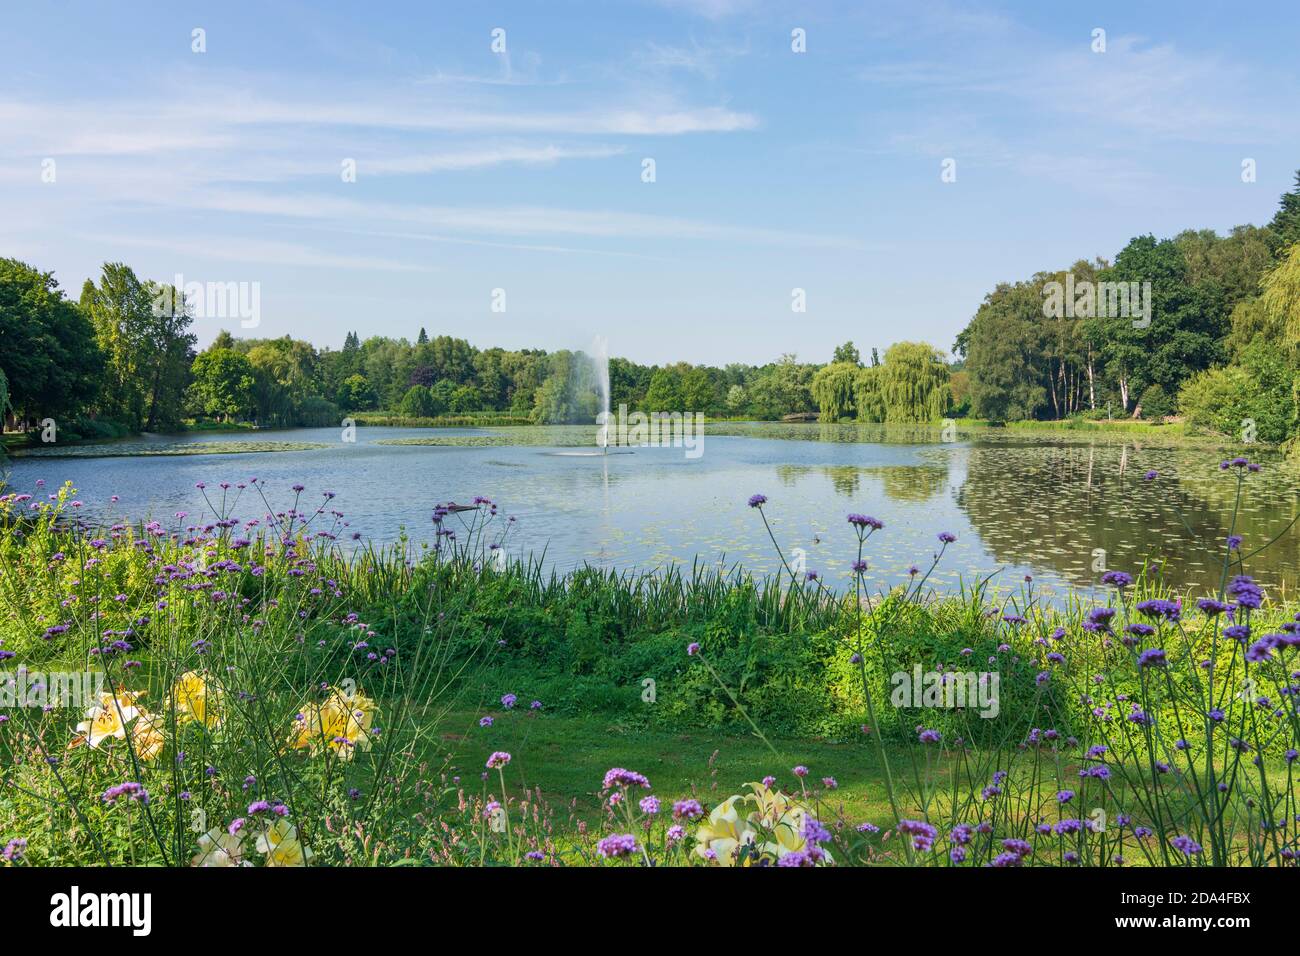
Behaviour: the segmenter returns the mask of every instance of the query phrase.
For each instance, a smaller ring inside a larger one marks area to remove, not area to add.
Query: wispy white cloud
[[[570,160],[601,160],[627,153],[626,147],[607,145],[586,146],[538,145],[507,143],[396,153],[369,148],[363,153],[346,157],[356,162],[358,178],[435,174],[489,169],[506,165],[547,166]],[[260,182],[265,183],[302,178],[338,178],[341,168],[340,148],[299,149],[294,156],[251,155],[238,164],[211,164],[203,179],[215,183]]]
[[[648,91],[631,98],[610,95],[575,106],[550,102],[508,108],[461,94],[413,96],[409,91],[364,98],[340,94],[310,96],[281,90],[271,81],[255,91],[246,80],[217,86],[208,81],[128,100],[83,98],[28,102],[0,98],[0,153],[20,158],[0,168],[0,184],[26,209],[43,208],[46,221],[88,221],[150,206],[166,211],[200,211],[378,227],[419,226],[432,241],[542,239],[566,236],[594,238],[728,238],[755,242],[822,243],[821,237],[614,211],[586,211],[537,205],[502,208],[367,203],[335,195],[240,191],[231,186],[313,179],[338,183],[342,160],[355,159],[359,177],[427,176],[515,165],[543,166],[572,161],[595,162],[624,155],[629,147],[609,139],[735,132],[757,127],[754,115],[722,107],[686,105],[667,93]],[[331,264],[327,256],[300,246],[238,243],[237,247],[213,247],[212,255],[249,255],[287,264]],[[53,156],[59,164],[58,186],[41,187],[40,160]],[[374,268],[400,268],[400,264],[376,259]],[[557,251],[565,247],[539,242],[538,250]],[[145,235],[137,240],[144,247],[160,241]],[[152,218],[166,230],[167,215]],[[606,142],[583,141],[598,133]]]
[[[522,164],[526,165],[553,164],[564,159],[602,159],[623,154],[627,150],[622,147],[601,146],[588,148],[547,145],[538,147],[526,146],[510,146],[482,149],[439,152],[393,157],[382,157],[364,162],[364,171],[382,175],[445,172],[484,168],[506,164]]]
[[[85,100],[35,103],[0,100],[0,144],[8,151],[29,155],[104,155],[234,147],[239,133],[269,126],[279,130],[305,128],[362,129],[455,134],[673,136],[697,133],[724,133],[756,129],[760,122],[753,114],[716,106],[697,107],[674,104],[652,109],[629,105],[557,109],[511,110],[451,102],[432,105],[400,97],[351,101],[329,98],[270,97],[228,88],[182,92],[172,98],[152,98],[135,102]]]

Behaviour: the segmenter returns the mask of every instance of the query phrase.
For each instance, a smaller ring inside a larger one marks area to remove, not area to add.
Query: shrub
[[[1183,386],[1179,394],[1179,408],[1190,424],[1226,435],[1238,435],[1253,421],[1257,440],[1271,442],[1282,442],[1294,426],[1296,409],[1292,386],[1292,373],[1284,358],[1276,354],[1261,341],[1248,347],[1243,354],[1242,364],[1225,366],[1200,372]]]
[[[401,400],[398,410],[401,415],[414,418],[431,417],[437,414],[436,405],[427,387],[418,384],[410,387]]]
[[[1159,384],[1152,384],[1142,394],[1139,401],[1143,417],[1150,420],[1158,420],[1172,414],[1173,409],[1172,404],[1167,394]]]

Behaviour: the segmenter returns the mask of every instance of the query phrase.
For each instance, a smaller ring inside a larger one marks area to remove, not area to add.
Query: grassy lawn
[[[479,793],[478,776],[489,753],[500,749],[513,754],[505,779],[513,797],[525,797],[525,791],[538,792],[559,816],[594,822],[601,817],[598,793],[606,770],[623,766],[646,774],[662,801],[695,796],[708,808],[768,773],[776,777],[778,788],[800,789],[791,769],[798,764],[808,767],[807,786],[819,789],[822,776],[834,777],[839,787],[821,807],[824,817],[889,826],[891,819],[883,771],[870,738],[848,743],[768,738],[778,752],[775,756],[760,739],[712,732],[674,733],[638,727],[596,716],[564,716],[529,713],[523,701],[512,711],[492,710],[494,725],[484,729],[477,724],[484,710],[453,709],[441,726],[438,764],[452,755],[450,773],[459,775],[469,793]],[[914,799],[915,770],[906,748],[890,747],[890,759],[901,813],[920,815]],[[1040,819],[1088,815],[1097,799],[1091,798],[1068,808],[1044,807]],[[943,791],[959,759],[954,755],[932,766],[930,779]],[[1112,792],[1122,798],[1137,822],[1150,822],[1132,800],[1121,775],[1111,781]],[[1176,771],[1161,778],[1162,789],[1173,797],[1183,783]],[[1286,770],[1280,761],[1269,760],[1270,772],[1286,777]],[[1044,754],[1041,771],[1050,774],[1055,762]],[[1063,765],[1072,777],[1077,762],[1064,758]],[[494,774],[486,785],[494,796],[498,786]],[[1114,802],[1106,800],[1108,813],[1116,813]]]
[[[480,773],[488,754],[501,749],[514,755],[505,779],[516,795],[535,789],[557,810],[593,821],[601,815],[597,795],[605,772],[612,767],[626,767],[646,774],[661,800],[695,796],[709,806],[742,789],[743,785],[771,773],[784,787],[796,784],[790,769],[801,764],[809,768],[809,783],[831,775],[838,783],[836,806],[847,819],[886,821],[890,814],[882,775],[870,741],[848,744],[770,739],[780,755],[774,755],[760,739],[707,732],[686,734],[636,728],[595,716],[574,717],[527,713],[522,700],[514,713],[494,712],[495,722],[489,729],[477,726],[483,711],[454,710],[447,718],[441,738],[444,750],[458,755],[452,766],[466,784]]]

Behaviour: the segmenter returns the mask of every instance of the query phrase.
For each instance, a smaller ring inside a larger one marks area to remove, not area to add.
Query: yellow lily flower
[[[181,723],[195,721],[210,729],[219,725],[221,718],[219,713],[222,697],[221,689],[210,685],[202,675],[195,671],[189,671],[179,677],[173,687],[172,694],[176,707],[177,720]]]
[[[115,696],[110,693],[100,693],[100,703],[88,709],[85,714],[87,720],[79,723],[76,729],[91,747],[98,747],[104,740],[112,738],[123,739],[126,734],[126,725],[140,713],[135,704],[140,694],[124,691]]]
[[[704,859],[710,859],[710,850],[714,861],[721,866],[731,866],[736,865],[742,846],[756,842],[757,834],[749,824],[748,816],[742,818],[739,811],[744,808],[747,797],[737,795],[729,798],[714,808],[707,820],[699,826],[696,832],[695,854]]]
[[[310,748],[314,755],[327,748],[343,760],[350,760],[357,749],[368,750],[372,747],[371,731],[377,711],[376,702],[359,691],[348,692],[335,688],[323,704],[307,706],[295,720],[288,744],[296,749]]]
[[[795,800],[760,783],[749,783],[749,793],[736,795],[719,804],[696,832],[696,854],[708,860],[711,849],[719,866],[734,865],[742,845],[749,844],[754,847],[745,865],[758,856],[774,862],[786,856],[806,849],[805,823],[809,817],[808,810]],[[821,863],[833,863],[829,854],[823,849]]]
[[[140,711],[137,719],[130,731],[130,739],[140,760],[151,760],[157,757],[163,749],[165,740],[162,730],[162,723],[159,718],[144,711]]]
[[[297,867],[304,866],[316,855],[298,840],[295,826],[281,817],[269,826],[257,839],[256,846],[259,851],[266,855],[266,866]]]

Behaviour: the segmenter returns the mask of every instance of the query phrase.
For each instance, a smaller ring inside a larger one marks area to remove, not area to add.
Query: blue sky
[[[605,334],[612,352],[646,362],[765,362],[786,351],[819,362],[846,338],[864,348],[920,338],[946,349],[994,284],[1097,255],[1111,257],[1135,234],[1267,222],[1300,163],[1300,8],[1293,1],[1245,3],[765,3],[760,0],[663,0],[659,2],[369,3],[106,4],[98,1],[27,4],[7,9],[0,52],[0,252],[53,271],[73,297],[104,260],[124,260],[149,279],[260,283],[261,327],[243,334],[296,336],[338,348],[346,330],[413,338],[421,326],[484,346],[581,348]],[[195,324],[202,344],[234,322],[205,318]],[[791,312],[791,289],[806,289],[807,312]],[[1257,182],[1241,182],[1242,159],[1256,160]],[[206,53],[191,52],[193,28],[206,30]],[[791,51],[792,29],[806,30],[806,53]],[[492,29],[505,29],[505,54],[492,52]],[[491,311],[493,289],[506,290],[506,312]],[[956,182],[940,180],[944,159],[956,160]],[[1106,30],[1106,52],[1091,50],[1093,29]],[[339,175],[347,158],[357,160],[356,183]],[[642,182],[643,159],[655,160],[656,182]],[[42,182],[43,160],[55,160],[55,182]]]

